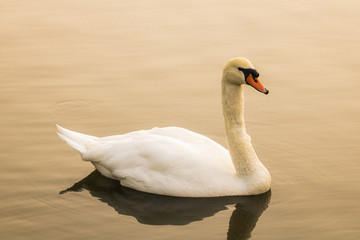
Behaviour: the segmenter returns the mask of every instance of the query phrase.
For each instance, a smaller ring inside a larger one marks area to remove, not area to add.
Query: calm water
[[[73,1],[34,1],[2,0],[0,10],[0,137],[0,239],[246,239],[250,237],[254,239],[360,239],[360,94],[360,18],[359,14],[360,2],[356,0],[332,1],[255,1],[114,1],[85,0]],[[226,146],[220,102],[220,81],[222,67],[227,60],[236,56],[246,56],[256,65],[262,81],[271,92],[266,96],[250,88],[246,89],[246,112],[247,128],[259,157],[271,172],[273,180],[271,193],[254,197],[240,197],[209,199],[185,199],[151,195],[124,188],[117,183],[98,174],[89,163],[81,161],[79,155],[56,137],[55,124],[93,135],[104,136],[157,126],[180,126],[199,132]]]

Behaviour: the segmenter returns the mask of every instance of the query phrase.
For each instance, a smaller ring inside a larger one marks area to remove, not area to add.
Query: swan
[[[208,197],[254,195],[266,192],[270,189],[271,177],[268,171],[258,158],[252,145],[250,136],[246,132],[244,114],[244,87],[248,85],[265,94],[270,93],[258,79],[259,75],[252,63],[248,59],[241,57],[230,59],[224,66],[222,81],[222,104],[225,129],[229,150],[207,137],[183,128],[175,127],[153,128],[149,130],[141,130],[119,135],[98,138],[69,130],[57,125],[58,136],[70,146],[78,151],[84,161],[90,161],[101,174],[109,178],[119,180],[121,185],[141,191],[155,194],[182,197]]]

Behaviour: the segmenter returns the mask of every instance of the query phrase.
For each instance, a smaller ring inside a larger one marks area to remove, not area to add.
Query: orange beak
[[[249,75],[246,80],[246,83],[250,85],[256,89],[257,90],[265,94],[268,94],[269,92],[262,84],[258,79],[259,78],[253,78],[252,74],[249,74]]]

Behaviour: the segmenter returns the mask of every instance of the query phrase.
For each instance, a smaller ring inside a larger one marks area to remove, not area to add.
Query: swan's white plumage
[[[92,162],[101,173],[107,177],[120,180],[122,185],[142,191],[164,195],[190,197],[200,197],[259,194],[267,191],[270,187],[270,176],[268,172],[258,159],[252,147],[250,137],[246,134],[244,122],[238,112],[233,116],[231,107],[227,107],[228,101],[227,96],[236,97],[234,104],[243,99],[243,88],[237,87],[224,87],[223,92],[223,106],[230,111],[224,111],[225,125],[231,153],[223,147],[207,137],[179,127],[154,128],[150,130],[137,131],[125,134],[100,138],[71,131],[58,126],[58,134],[60,138],[73,148],[80,152],[83,160]],[[231,60],[224,68],[223,85],[227,86],[228,79],[233,86],[234,76],[240,78],[239,85],[243,85],[243,75],[226,72],[234,67],[252,64],[242,58]],[[244,108],[239,102],[239,107]]]
[[[101,138],[80,134],[77,137],[75,132],[59,127],[58,128],[60,138],[80,152],[84,160],[91,161],[100,172],[107,177],[120,180],[123,185],[143,191],[166,195],[181,196],[198,196],[209,195],[208,188],[213,189],[211,195],[234,195],[228,191],[233,191],[235,186],[231,184],[236,178],[236,173],[228,151],[220,145],[206,137],[191,131],[179,127],[156,128],[149,130],[143,130],[120,135]],[[75,148],[71,139],[81,140]]]

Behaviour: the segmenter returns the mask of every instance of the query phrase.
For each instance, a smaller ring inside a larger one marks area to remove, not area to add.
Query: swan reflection
[[[119,181],[110,179],[103,176],[96,170],[86,177],[69,188],[60,192],[62,194],[71,191],[81,191],[85,189],[89,191],[91,195],[113,208],[120,214],[135,217],[137,221],[143,224],[156,225],[185,225],[195,221],[199,221],[205,218],[213,215],[220,211],[227,209],[227,205],[236,204],[229,223],[228,239],[247,239],[251,236],[251,232],[254,228],[259,218],[270,202],[271,192],[269,191],[263,194],[255,196],[241,196],[202,198],[186,198],[165,196],[146,193],[137,191],[120,185]]]

